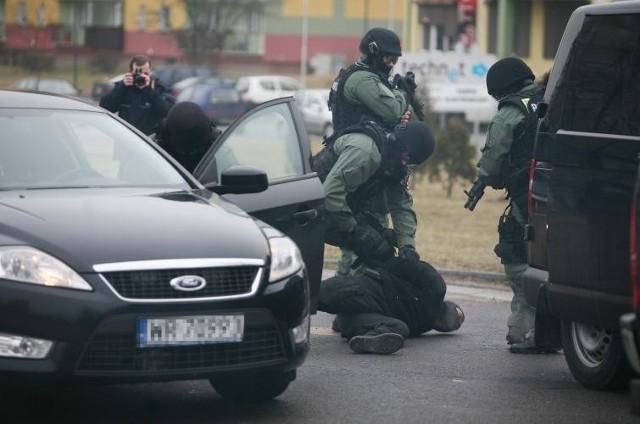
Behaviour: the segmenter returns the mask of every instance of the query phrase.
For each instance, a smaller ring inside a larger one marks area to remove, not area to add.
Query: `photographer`
[[[119,116],[146,134],[150,135],[175,103],[175,99],[169,95],[165,87],[153,75],[151,69],[151,60],[145,55],[136,55],[129,61],[129,72],[123,77],[122,81],[116,83],[112,91],[101,98],[99,105],[112,112],[117,112]]]

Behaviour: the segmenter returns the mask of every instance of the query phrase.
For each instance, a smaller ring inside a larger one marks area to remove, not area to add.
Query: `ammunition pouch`
[[[498,225],[499,242],[494,248],[494,252],[501,260],[502,264],[526,263],[526,247],[524,237],[524,226],[518,222],[516,218],[508,211],[512,206],[508,206],[504,213],[500,218]]]

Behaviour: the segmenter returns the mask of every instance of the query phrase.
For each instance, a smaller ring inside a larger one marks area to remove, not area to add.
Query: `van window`
[[[550,100],[545,122],[551,132],[561,130],[636,136],[640,134],[640,62],[640,29],[640,13],[627,15],[603,15],[587,16],[580,32],[576,38],[567,57],[567,61]]]

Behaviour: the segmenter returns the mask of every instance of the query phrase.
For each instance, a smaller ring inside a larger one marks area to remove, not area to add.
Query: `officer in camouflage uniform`
[[[533,151],[537,118],[536,110],[537,104],[542,98],[543,88],[534,83],[534,75],[530,68],[519,58],[509,57],[500,60],[490,67],[487,76],[487,92],[499,102],[498,110],[488,129],[485,145],[481,150],[482,155],[478,163],[478,179],[485,185],[498,189],[507,189],[509,204],[499,222],[499,244],[493,249],[504,265],[505,273],[513,292],[511,304],[511,313],[508,319],[508,333],[506,338],[512,353],[543,353],[547,350],[536,346],[534,341],[535,309],[526,302],[522,285],[522,277],[527,268],[526,250],[524,238],[524,228],[528,215],[527,206],[528,170]]]
[[[394,87],[390,82],[390,74],[398,58],[402,54],[400,40],[394,32],[383,28],[373,28],[365,34],[359,46],[362,58],[348,68],[342,69],[332,85],[329,103],[333,116],[333,124],[336,137],[344,130],[366,120],[374,121],[387,131],[392,131],[397,123],[409,121],[411,115],[409,111],[406,93]],[[391,214],[397,239],[403,256],[408,255],[418,261],[414,238],[416,222],[415,214],[411,208],[412,198],[407,192],[397,199],[392,199],[392,203],[404,205]],[[351,135],[348,141],[342,140],[336,149],[345,150],[342,146],[359,146],[350,148],[343,154],[343,164],[347,160],[356,163],[360,161],[362,175],[353,175],[355,185],[363,182],[363,175],[370,174],[372,169],[377,169],[378,153],[376,146],[361,135]],[[351,266],[354,259],[352,252],[344,249],[336,275],[348,275],[352,273]],[[388,211],[383,204],[384,200],[378,198],[378,204],[368,209],[386,227]],[[346,206],[339,203],[345,199],[338,197],[329,197],[327,204],[329,210],[338,211]],[[340,223],[344,228],[354,226],[352,221]],[[330,181],[326,188],[332,194],[334,181]]]

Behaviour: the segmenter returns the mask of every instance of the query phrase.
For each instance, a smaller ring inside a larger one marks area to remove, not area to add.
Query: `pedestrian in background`
[[[99,106],[118,114],[121,118],[128,122],[147,135],[152,134],[160,122],[167,114],[176,101],[158,79],[153,76],[150,59],[143,55],[136,55],[130,59],[128,71],[120,82],[115,83],[113,90],[100,99]]]

